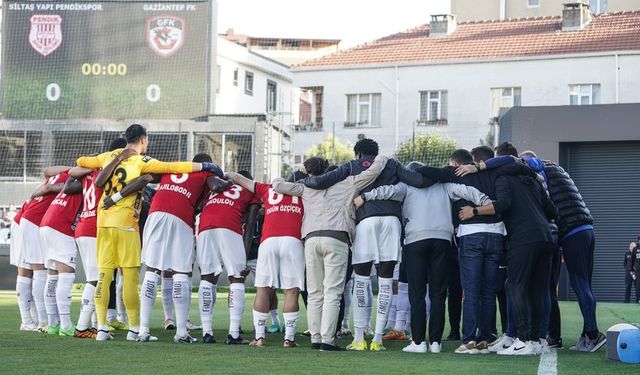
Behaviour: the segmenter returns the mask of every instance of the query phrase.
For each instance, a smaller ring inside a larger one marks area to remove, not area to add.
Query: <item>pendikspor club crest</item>
[[[163,57],[168,57],[174,54],[181,48],[184,43],[185,35],[185,21],[181,18],[173,16],[158,16],[147,19],[147,41],[149,46],[154,52]]]
[[[62,28],[61,30],[62,17],[58,15],[33,15],[30,19],[31,25],[29,35],[29,40],[32,47],[39,53],[45,57],[55,51],[62,44]]]

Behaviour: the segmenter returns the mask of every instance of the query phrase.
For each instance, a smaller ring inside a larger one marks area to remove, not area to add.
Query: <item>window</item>
[[[269,80],[267,80],[267,96],[266,111],[269,112],[276,112],[277,106],[277,83],[273,81]]]
[[[495,88],[491,89],[491,118],[499,117],[501,108],[510,108],[516,106],[521,106],[521,87],[512,87],[508,88]]]
[[[239,70],[240,69],[236,68],[233,73],[233,84],[234,86],[238,86],[238,82]]]
[[[221,66],[219,65],[217,65],[217,74],[216,89],[216,93],[218,94],[220,93],[221,81]]]
[[[578,84],[569,86],[570,100],[570,105],[585,105],[600,104],[600,84]]]
[[[252,72],[245,72],[245,94],[249,95],[253,95],[254,75]]]
[[[419,122],[425,124],[447,124],[447,91],[420,91],[420,115]]]
[[[304,161],[304,155],[302,155],[296,154],[294,157],[294,164],[298,165],[303,163]]]
[[[606,13],[608,8],[608,0],[590,0],[589,2],[589,6],[591,13],[596,14],[602,13]]]
[[[377,126],[381,126],[381,93],[373,93],[371,94],[357,94],[347,95],[347,119],[344,125],[346,127]]]
[[[527,0],[527,6],[530,8],[536,8],[540,6],[540,0]]]

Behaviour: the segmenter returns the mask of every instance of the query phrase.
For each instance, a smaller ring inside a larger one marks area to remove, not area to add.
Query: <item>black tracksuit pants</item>
[[[441,342],[445,323],[445,305],[449,274],[451,244],[448,240],[432,239],[427,239],[405,245],[404,260],[406,265],[409,293],[409,298],[411,306],[411,325],[413,342],[419,344],[425,341],[426,331],[426,310],[425,299],[427,283],[429,284],[429,295],[431,302],[429,325],[429,343]]]
[[[507,293],[514,311],[518,338],[522,341],[539,340],[539,330],[544,318],[544,310],[545,290],[549,284],[552,253],[555,245],[547,242],[537,242],[521,245],[509,246],[507,256]]]

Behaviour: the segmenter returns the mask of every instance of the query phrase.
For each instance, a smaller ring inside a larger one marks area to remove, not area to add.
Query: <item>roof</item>
[[[332,68],[343,66],[404,64],[416,62],[482,60],[520,57],[615,51],[640,51],[640,11],[625,11],[592,16],[591,22],[581,31],[561,31],[562,16],[504,20],[500,21],[475,21],[458,23],[455,31],[448,36],[436,37],[428,37],[429,25],[424,25],[382,38],[356,47],[303,63],[295,67],[296,70]]]

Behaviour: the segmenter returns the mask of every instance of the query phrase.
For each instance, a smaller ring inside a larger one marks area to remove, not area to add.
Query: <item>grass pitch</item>
[[[228,312],[225,293],[218,293],[214,319],[215,336],[219,343],[211,345],[177,345],[172,342],[173,333],[162,329],[161,297],[157,299],[152,320],[152,334],[159,336],[160,341],[152,343],[125,342],[125,333],[117,332],[115,341],[101,342],[18,331],[19,315],[14,291],[0,291],[0,373],[8,374],[93,373],[125,373],[182,374],[199,373],[245,374],[296,374],[307,373],[354,374],[537,374],[540,357],[501,357],[494,355],[461,355],[453,353],[459,342],[444,342],[442,354],[412,354],[400,352],[406,342],[386,342],[387,352],[320,352],[311,350],[308,337],[297,335],[296,340],[302,347],[286,350],[281,347],[283,334],[267,334],[267,348],[253,348],[246,346],[226,346],[223,342],[227,332]],[[593,354],[570,352],[567,348],[574,344],[581,330],[582,321],[577,302],[561,302],[564,348],[558,351],[557,374],[640,374],[640,365],[627,365],[606,360],[606,347]],[[598,322],[602,332],[614,324],[624,322],[640,324],[640,305],[601,303],[598,307]],[[252,338],[252,325],[251,310],[253,295],[247,293],[247,303],[242,325],[247,332],[245,338]],[[195,323],[199,321],[197,310],[197,295],[193,294],[191,314]],[[303,306],[297,332],[306,330],[305,310]],[[73,320],[77,319],[79,307],[79,294],[74,299]],[[351,340],[351,336],[337,341],[344,348]],[[191,334],[200,339],[200,331]]]

